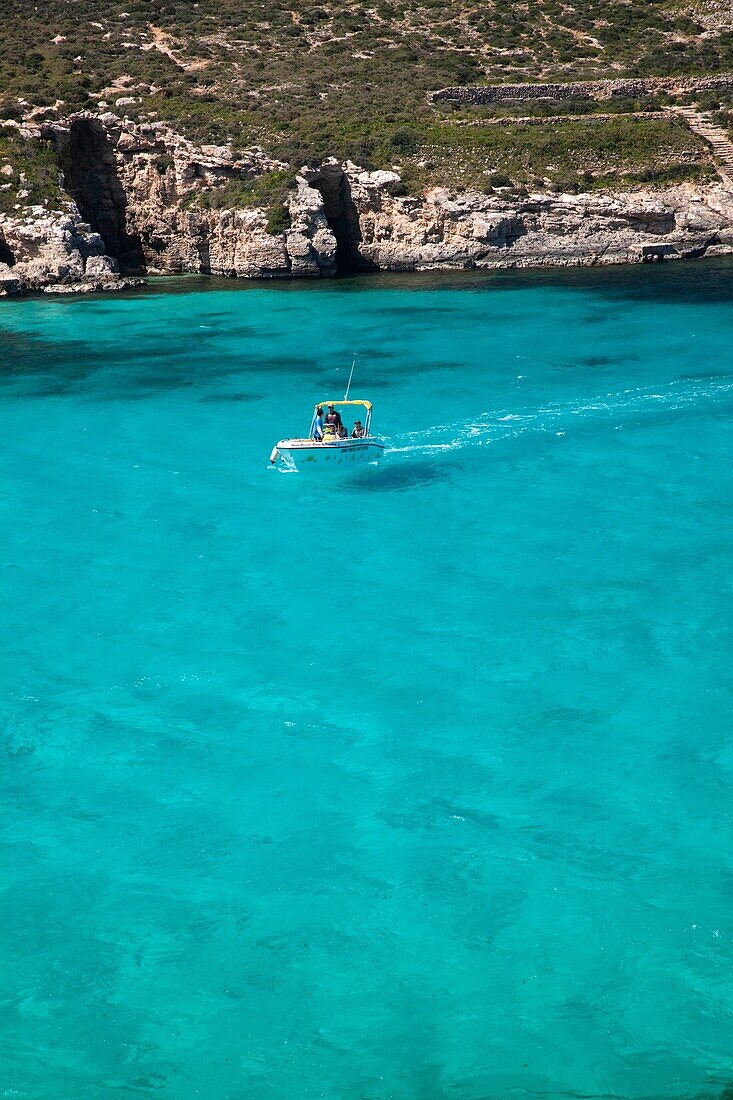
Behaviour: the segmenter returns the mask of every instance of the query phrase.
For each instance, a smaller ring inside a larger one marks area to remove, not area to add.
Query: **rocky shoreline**
[[[228,186],[285,168],[256,147],[236,154],[227,146],[195,146],[162,123],[133,124],[114,115],[81,114],[61,123],[15,126],[27,141],[51,141],[57,156],[65,194],[61,209],[16,204],[18,208],[0,215],[0,295],[116,290],[139,283],[142,275],[194,273],[252,278],[329,277],[340,271],[412,271],[622,264],[733,253],[733,190],[723,181],[635,191],[519,195],[509,190],[455,194],[438,187],[421,196],[407,196],[398,171],[364,171],[358,165],[331,160],[299,174],[285,201],[289,226],[272,232],[266,207],[254,205],[208,208],[205,200]]]

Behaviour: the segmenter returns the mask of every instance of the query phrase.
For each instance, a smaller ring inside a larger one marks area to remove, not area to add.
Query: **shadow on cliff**
[[[360,248],[362,237],[359,215],[352,196],[350,183],[346,174],[338,164],[323,164],[318,174],[311,179],[311,185],[320,192],[323,199],[326,219],[336,239],[336,259],[337,273],[341,275],[378,270],[377,265],[366,259],[362,254]]]
[[[84,220],[103,238],[106,252],[117,260],[123,273],[145,273],[146,265],[140,236],[128,232],[126,215],[127,197],[119,177],[114,152],[104,127],[92,118],[77,118],[72,121],[68,131],[53,130],[50,134],[64,175],[65,188],[75,201]]]
[[[10,267],[14,266],[15,262],[16,262],[14,254],[8,245],[1,230],[0,232],[0,263],[6,264]]]

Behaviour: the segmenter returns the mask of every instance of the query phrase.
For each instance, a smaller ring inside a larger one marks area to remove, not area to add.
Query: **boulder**
[[[84,273],[87,280],[100,280],[107,281],[115,279],[119,274],[119,264],[114,258],[104,255],[93,255],[88,257],[85,264]]]
[[[4,263],[0,263],[0,296],[7,296],[20,293],[22,288],[21,279],[15,274],[13,269]]]

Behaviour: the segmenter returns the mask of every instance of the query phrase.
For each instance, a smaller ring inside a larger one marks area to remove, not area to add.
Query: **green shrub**
[[[24,139],[12,131],[6,132],[0,131],[0,165],[10,164],[15,173],[10,177],[0,177],[0,182],[11,185],[8,189],[0,191],[0,212],[13,213],[16,206],[46,205],[50,209],[57,209],[70,197],[60,189],[58,161],[49,142],[32,139]],[[29,193],[24,196],[20,193],[24,191]]]
[[[389,144],[391,149],[398,153],[412,153],[419,147],[420,141],[419,134],[410,128],[402,127],[392,133],[389,138]]]
[[[279,204],[269,208],[266,222],[267,232],[272,235],[277,235],[286,231],[291,226],[291,220],[289,211],[284,204]]]

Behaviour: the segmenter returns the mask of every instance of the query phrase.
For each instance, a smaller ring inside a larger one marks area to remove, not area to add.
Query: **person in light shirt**
[[[362,426],[361,422],[358,418],[355,422],[353,431],[352,432],[352,438],[362,438],[364,435],[364,430]]]
[[[323,436],[324,423],[323,416],[323,408],[319,406],[316,410],[316,415],[313,428],[313,438],[318,441],[322,440]]]

